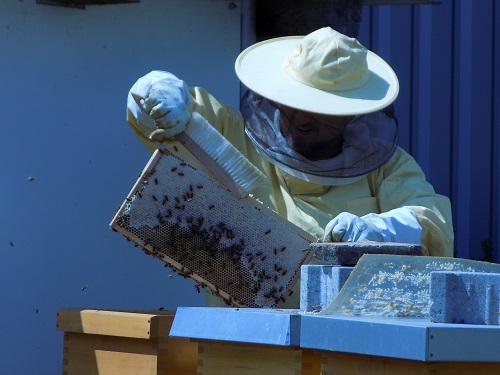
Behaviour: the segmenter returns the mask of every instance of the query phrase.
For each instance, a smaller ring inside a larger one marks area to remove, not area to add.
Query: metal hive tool
[[[196,161],[179,152],[177,147],[166,144],[155,152],[110,224],[111,228],[137,244],[147,254],[154,256],[183,275],[190,278],[220,297],[229,305],[252,307],[280,307],[284,303],[300,274],[300,266],[309,261],[312,255],[309,245],[317,239],[286,220],[250,196],[238,198],[216,180]]]

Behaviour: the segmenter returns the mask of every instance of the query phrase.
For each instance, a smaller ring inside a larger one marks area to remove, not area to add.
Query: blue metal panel
[[[393,7],[393,17],[391,17],[391,45],[390,64],[398,76],[400,84],[400,93],[394,105],[399,122],[399,146],[411,153],[413,152],[411,141],[413,130],[413,121],[412,117],[413,109],[412,104],[413,73],[414,66],[412,46],[414,34],[413,17],[413,7],[408,6],[404,7]]]
[[[491,238],[496,262],[499,258],[500,240],[498,234],[500,227],[500,154],[497,150],[500,139],[499,91],[500,83],[500,32],[496,23],[500,16],[499,5],[493,0],[476,1],[470,0],[443,0],[441,5],[364,7],[359,37],[361,42],[388,61],[397,73],[401,84],[400,94],[395,103],[396,113],[400,120],[400,145],[415,157],[438,193],[449,196],[452,202],[457,255],[464,258],[479,259],[483,256],[481,241]]]
[[[500,362],[500,326],[465,325],[435,324],[430,323],[428,327],[429,333],[429,347],[427,360],[432,361],[463,361],[486,362]]]
[[[256,309],[222,308],[200,308],[178,307],[169,336],[200,339],[274,345],[279,346],[298,346],[300,334],[300,316],[293,313],[289,310],[284,312],[278,310]]]
[[[469,221],[471,217],[470,210],[470,161],[471,157],[470,142],[471,133],[470,125],[471,109],[469,105],[471,93],[471,81],[470,68],[472,56],[472,49],[471,32],[472,26],[470,17],[472,6],[470,0],[461,0],[457,6],[455,16],[457,23],[455,32],[458,37],[455,41],[455,58],[458,63],[456,68],[455,83],[456,93],[454,102],[456,123],[454,141],[454,158],[455,162],[454,169],[454,196],[457,237],[456,241],[469,247],[470,237]],[[465,253],[465,247],[459,246],[458,256],[466,257],[470,254]]]
[[[500,362],[500,351],[497,346],[500,341],[500,326],[461,325],[432,323],[427,319],[395,318],[349,316],[342,314],[327,315],[302,314],[295,310],[282,310],[218,308],[192,308],[182,307],[177,310],[169,336],[206,340],[280,346],[299,346],[303,348],[387,357],[421,361],[461,361]]]
[[[491,2],[474,2],[470,0],[462,0],[457,8],[457,26],[456,55],[458,63],[457,67],[456,116],[457,120],[455,157],[457,161],[454,171],[456,191],[455,200],[456,204],[458,252],[462,256],[476,258],[482,257],[480,241],[490,236],[489,230],[491,199],[490,191],[491,155],[490,143],[492,123],[491,118],[491,68],[492,64],[491,45],[491,18],[488,14],[491,10]]]
[[[307,348],[361,354],[404,359],[435,362],[446,361],[479,362],[500,362],[500,351],[498,345],[500,341],[500,326],[437,324],[425,319],[349,317],[339,315],[330,316],[304,315],[301,321],[301,348]]]
[[[493,87],[492,94],[493,104],[492,111],[493,121],[492,144],[497,146],[493,148],[493,160],[492,169],[493,173],[492,180],[492,219],[490,224],[490,228],[492,240],[492,245],[497,251],[497,262],[500,254],[500,234],[498,228],[500,228],[500,150],[498,146],[500,143],[500,105],[497,104],[500,103],[500,57],[498,51],[500,51],[500,27],[493,21],[493,51],[496,51],[493,55],[493,68],[492,77]],[[500,19],[500,6],[493,1],[493,8],[492,15],[494,21]]]
[[[432,10],[428,7],[419,8],[419,19],[418,24],[419,28],[418,41],[415,46],[418,51],[415,55],[416,65],[415,73],[417,78],[414,82],[418,82],[418,90],[414,93],[416,112],[416,125],[415,130],[414,155],[425,173],[429,174],[431,162],[431,149],[429,146],[431,126],[431,112],[432,84],[430,75],[432,62],[432,49],[428,47],[432,45]]]
[[[471,161],[470,165],[471,171],[471,211],[471,215],[474,219],[470,221],[471,241],[469,248],[473,251],[470,255],[475,258],[483,255],[481,249],[481,241],[491,237],[490,228],[491,192],[491,176],[492,150],[491,138],[493,129],[492,114],[493,103],[492,98],[492,68],[493,64],[492,37],[493,20],[491,16],[492,10],[492,0],[482,2],[472,1],[472,32],[471,36],[472,42],[471,55],[471,100],[470,104],[471,110],[470,116],[471,128]]]
[[[305,348],[361,354],[424,361],[427,357],[427,327],[418,320],[389,318],[381,319],[365,317],[361,318],[340,316],[325,316],[303,315],[301,323],[301,347]]]
[[[427,7],[430,11],[422,12],[419,17],[421,18],[420,27],[431,30],[428,40],[428,45],[420,44],[420,50],[423,54],[429,49],[431,57],[428,72],[430,89],[428,98],[423,97],[429,104],[429,119],[427,137],[420,142],[422,148],[428,147],[428,154],[429,162],[427,166],[427,177],[433,184],[435,189],[438,193],[450,196],[451,191],[452,151],[452,104],[453,90],[451,85],[453,73],[453,34],[452,30],[453,18],[451,14],[452,7],[449,1],[439,6]],[[431,27],[426,27],[424,16],[431,23]],[[420,11],[423,7],[415,7]]]

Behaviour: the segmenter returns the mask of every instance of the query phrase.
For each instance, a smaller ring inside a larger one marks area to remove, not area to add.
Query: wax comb
[[[208,173],[203,165],[177,147],[178,143],[165,142],[153,155],[110,223],[111,228],[133,242],[147,254],[157,258],[184,276],[193,279],[197,284],[197,288],[206,288],[232,306],[273,308],[283,306],[300,274],[300,265],[308,263],[312,255],[310,244],[317,239],[272,211],[250,195],[238,197],[231,193],[228,188]]]

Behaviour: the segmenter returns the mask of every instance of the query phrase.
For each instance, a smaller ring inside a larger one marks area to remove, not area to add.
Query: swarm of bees
[[[147,254],[158,258],[182,276],[191,278],[197,282],[196,291],[206,288],[232,306],[265,307],[279,307],[288,296],[302,264],[310,257],[309,244],[317,240],[305,234],[251,197],[236,199],[227,190],[201,168],[185,161],[177,155],[175,150],[157,151],[113,219],[111,227],[133,242]]]

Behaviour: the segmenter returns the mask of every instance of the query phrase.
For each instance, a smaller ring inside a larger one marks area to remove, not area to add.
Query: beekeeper
[[[269,184],[254,191],[254,195],[281,215],[313,235],[328,241],[361,241],[368,240],[386,242],[421,243],[424,255],[453,256],[453,234],[450,199],[435,193],[418,164],[410,155],[396,145],[398,137],[397,120],[388,108],[398,95],[399,87],[396,75],[388,64],[357,41],[326,27],[305,36],[276,38],[253,45],[241,53],[236,60],[236,73],[243,84],[249,89],[244,99],[241,112],[226,105],[201,87],[188,88],[183,81],[168,72],[154,71],[139,79],[130,92],[148,92],[144,107],[156,121],[156,128],[146,126],[140,109],[129,94],[128,107],[128,121],[134,132],[151,152],[163,141],[184,130],[193,110],[198,112],[251,161],[268,176]]]

